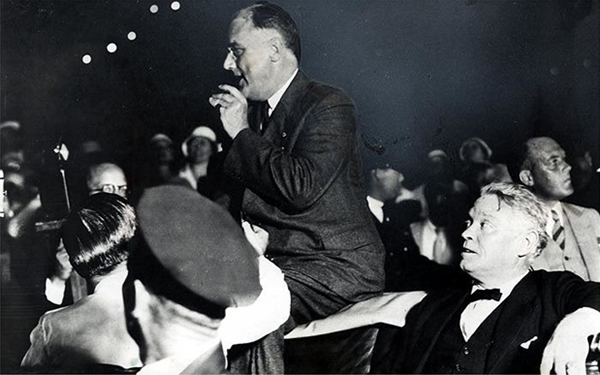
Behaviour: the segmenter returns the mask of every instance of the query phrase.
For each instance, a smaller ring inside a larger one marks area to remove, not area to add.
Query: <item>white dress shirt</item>
[[[474,333],[483,322],[510,294],[516,285],[528,274],[526,273],[521,276],[514,279],[502,285],[498,288],[502,294],[499,301],[491,300],[480,300],[474,301],[467,305],[461,314],[460,323],[460,327],[464,340],[467,342]],[[472,288],[471,294],[479,289],[485,289],[478,285],[474,285]]]
[[[381,201],[374,198],[370,196],[367,196],[367,200],[368,206],[371,212],[377,219],[380,223],[382,223],[384,219],[384,214],[383,210],[384,202]]]

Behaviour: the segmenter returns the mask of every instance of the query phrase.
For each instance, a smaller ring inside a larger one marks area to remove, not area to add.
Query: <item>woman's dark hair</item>
[[[67,217],[61,228],[63,243],[69,255],[71,264],[80,275],[85,278],[105,275],[127,259],[129,254],[130,243],[136,232],[136,219],[134,209],[121,197],[115,194],[99,193],[89,197],[87,201],[80,207],[71,211]]]

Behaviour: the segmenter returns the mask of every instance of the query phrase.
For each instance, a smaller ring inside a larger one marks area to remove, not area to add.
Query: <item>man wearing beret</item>
[[[137,208],[140,232],[139,242],[128,261],[129,275],[123,288],[128,332],[140,346],[140,355],[144,364],[140,374],[186,373],[203,374],[223,373],[225,369],[225,359],[218,330],[227,308],[247,306],[253,303],[261,292],[257,254],[245,237],[242,230],[222,208],[189,189],[176,186],[162,186],[145,191]]]
[[[475,203],[469,214],[471,219],[462,235],[464,239],[461,267],[473,280],[472,285],[429,295],[409,312],[406,322],[406,331],[399,341],[399,348],[389,351],[395,365],[388,370],[393,373],[488,373],[549,374],[552,369],[557,374],[586,374],[586,359],[590,346],[589,337],[600,333],[600,284],[586,281],[569,272],[530,271],[533,260],[543,251],[548,238],[545,231],[546,213],[542,203],[525,186],[509,183],[494,183],[483,188],[481,196]]]

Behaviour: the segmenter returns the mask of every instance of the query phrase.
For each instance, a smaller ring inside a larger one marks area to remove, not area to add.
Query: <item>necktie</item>
[[[252,102],[250,105],[248,118],[250,127],[255,133],[263,134],[267,123],[269,118],[268,111],[270,107],[267,101],[262,102]]]
[[[552,233],[553,240],[558,244],[560,248],[564,250],[565,244],[565,240],[564,227],[561,225],[559,215],[557,211],[556,210],[552,210],[552,217],[554,221],[554,223]]]
[[[477,290],[468,297],[467,298],[467,303],[469,303],[480,300],[492,300],[499,301],[502,295],[502,294],[499,289],[485,289],[481,290]]]

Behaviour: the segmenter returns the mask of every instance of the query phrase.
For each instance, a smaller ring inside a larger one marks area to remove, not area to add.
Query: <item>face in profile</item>
[[[276,36],[274,30],[255,28],[251,21],[242,17],[238,17],[232,21],[229,33],[229,46],[227,55],[224,64],[224,69],[231,71],[238,78],[237,87],[247,99],[259,101],[268,99],[272,94],[271,86],[273,85],[271,73],[271,63],[270,59],[271,47],[268,42],[270,38]]]
[[[573,193],[573,188],[570,175],[571,166],[566,161],[566,155],[564,150],[553,140],[549,138],[539,138],[530,141],[528,144],[532,165],[531,172],[532,184],[528,184],[533,187],[538,195],[543,199],[550,200],[561,200],[567,197]],[[522,181],[526,184],[528,182]]]
[[[480,277],[487,278],[511,272],[518,267],[523,249],[523,242],[526,234],[531,225],[522,214],[499,200],[495,195],[484,195],[475,202],[468,215],[472,218],[468,221],[468,228],[461,234],[464,239],[463,251],[461,255],[462,259],[460,265],[462,269],[478,281]]]

